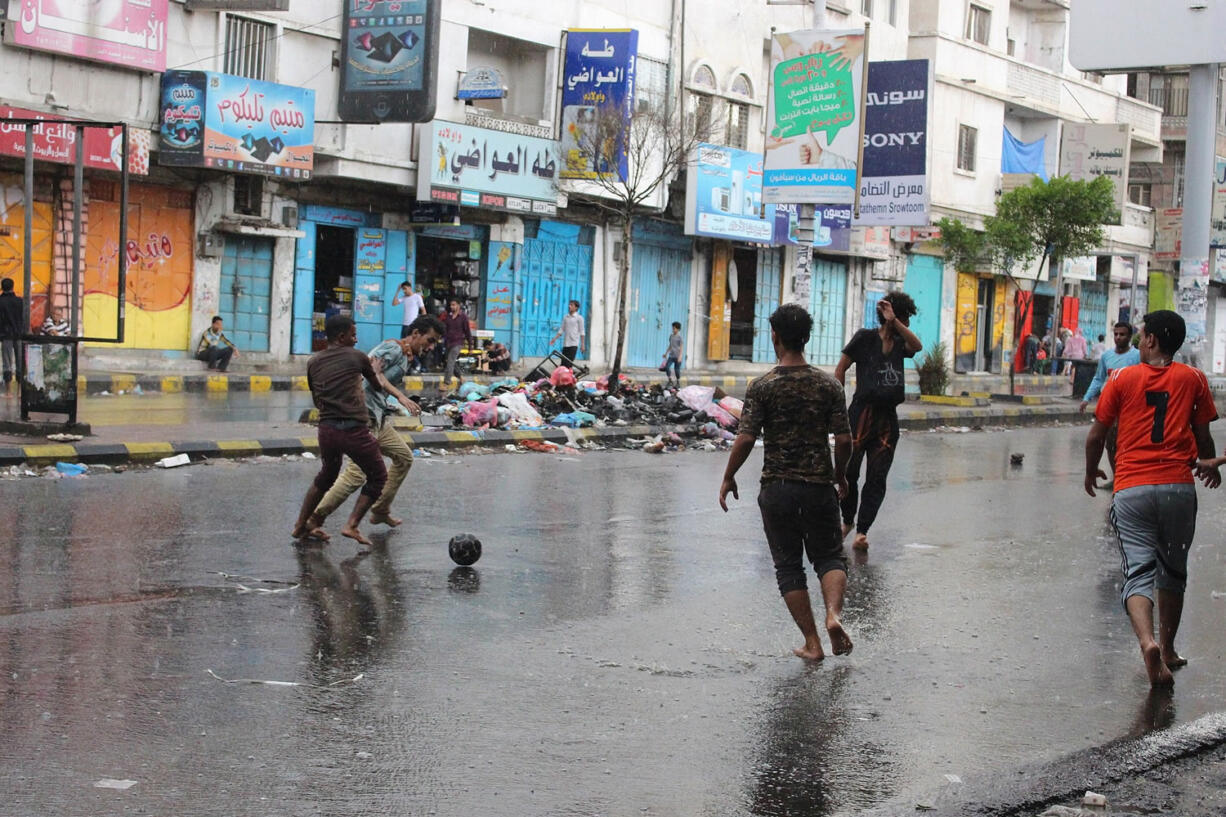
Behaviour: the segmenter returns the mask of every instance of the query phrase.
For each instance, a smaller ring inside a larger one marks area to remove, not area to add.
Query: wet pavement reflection
[[[0,780],[9,794],[4,814],[190,813],[195,814],[834,815],[875,807],[910,814],[922,794],[1192,719],[1218,708],[1226,692],[1223,548],[1226,494],[1204,492],[1180,644],[1189,659],[1172,696],[1151,696],[1117,592],[1118,557],[1105,520],[1109,501],[1081,494],[1082,428],[997,433],[905,435],[870,552],[852,566],[845,621],[857,643],[853,655],[806,666],[789,654],[799,639],[777,594],[754,500],[757,452],[744,472],[742,500],[725,516],[714,499],[725,456],[705,453],[451,456],[417,460],[397,504],[407,521],[363,550],[336,535],[328,545],[294,549],[287,535],[314,463],[218,463],[166,471],[2,483],[0,564]],[[485,554],[472,568],[457,568],[447,556],[446,540],[461,530],[479,535]],[[124,791],[94,786],[103,779],[137,781]],[[1021,469],[1008,464],[1015,450],[1027,454]]]

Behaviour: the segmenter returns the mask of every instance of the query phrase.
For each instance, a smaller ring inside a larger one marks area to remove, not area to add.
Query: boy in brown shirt
[[[307,367],[308,383],[319,414],[318,434],[321,469],[308,490],[292,535],[297,539],[327,540],[330,536],[321,529],[323,520],[313,514],[325,493],[337,479],[345,454],[365,473],[366,481],[341,534],[367,546],[371,542],[360,532],[358,526],[383,489],[387,474],[378,442],[369,429],[370,418],[361,381],[363,376],[373,389],[381,393],[383,389],[367,355],[355,349],[357,340],[356,325],[349,316],[335,315],[327,319],[325,327],[329,347],[312,356]]]
[[[770,317],[771,337],[780,364],[750,385],[719,495],[720,506],[727,512],[726,498],[729,493],[739,499],[735,475],[752,451],[758,437],[764,437],[764,457],[758,502],[775,569],[778,588],[806,643],[793,652],[802,659],[821,660],[824,656],[809,598],[803,561],[806,555],[819,578],[826,613],[825,626],[835,655],[851,653],[853,645],[840,621],[847,578],[847,561],[843,552],[839,500],[847,491],[846,467],[851,454],[852,442],[842,387],[835,379],[807,363],[803,351],[812,331],[812,317],[798,304],[785,304]],[[827,435],[836,436],[833,462]]]

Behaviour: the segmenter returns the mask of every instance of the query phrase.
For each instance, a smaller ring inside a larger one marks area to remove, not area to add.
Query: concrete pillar
[[[1179,358],[1192,365],[1200,366],[1206,354],[1208,291],[1210,277],[1209,256],[1209,239],[1215,163],[1216,105],[1219,68],[1217,64],[1192,66],[1190,70],[1181,260],[1179,277],[1176,283],[1176,308],[1187,324],[1187,336]]]

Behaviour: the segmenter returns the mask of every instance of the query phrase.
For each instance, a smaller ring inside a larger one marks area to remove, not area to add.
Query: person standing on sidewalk
[[[1141,363],[1113,371],[1102,393],[1086,443],[1085,493],[1094,498],[1098,479],[1107,477],[1099,468],[1108,429],[1118,421],[1118,446],[1111,518],[1121,553],[1124,578],[1121,600],[1136,635],[1151,687],[1173,685],[1172,670],[1188,663],[1177,652],[1174,644],[1182,613],[1187,576],[1187,557],[1194,537],[1197,503],[1193,465],[1197,459],[1196,474],[1209,489],[1221,484],[1220,468],[1214,463],[1215,446],[1208,427],[1218,414],[1204,373],[1172,359],[1185,340],[1186,326],[1183,318],[1171,310],[1146,313],[1140,335]],[[1159,639],[1154,638],[1155,585],[1159,624]]]
[[[573,366],[580,354],[585,352],[585,324],[583,316],[579,314],[580,304],[578,300],[569,300],[568,305],[568,314],[563,317],[561,326],[556,334],[550,340],[550,346],[561,336],[563,340],[562,355],[565,359],[565,365]]]
[[[841,503],[844,537],[855,527],[854,549],[868,549],[867,534],[876,517],[885,496],[888,475],[900,436],[897,408],[905,399],[904,358],[911,358],[922,349],[922,342],[909,328],[909,319],[918,312],[913,299],[903,291],[893,291],[877,302],[878,329],[860,329],[843,350],[834,374],[840,385],[845,384],[846,372],[853,364],[856,368],[856,388],[848,411],[853,432],[853,447],[848,473],[849,488]],[[862,463],[865,467],[865,481],[861,495],[858,485]]]
[[[5,277],[0,282],[0,356],[2,356],[3,381],[6,395],[17,371],[17,357],[20,353],[20,339],[23,333],[22,325],[24,312],[23,300],[15,295],[13,278]]]
[[[224,335],[222,317],[214,315],[210,327],[203,332],[196,353],[197,359],[207,363],[207,368],[211,370],[215,369],[220,372],[226,372],[232,356],[238,356],[237,346]]]
[[[413,361],[424,354],[436,344],[443,334],[443,325],[436,317],[423,315],[416,318],[405,338],[383,341],[371,351],[369,357],[381,389],[376,390],[368,383],[363,384],[364,399],[381,455],[389,458],[391,462],[385,485],[377,500],[370,508],[370,521],[374,524],[385,524],[391,527],[399,526],[403,520],[391,515],[391,504],[413,464],[412,451],[391,420],[387,399],[389,394],[414,416],[421,413],[420,407],[403,393],[404,379]],[[357,463],[351,461],[314,510],[313,518],[319,525],[365,483],[366,475]]]
[[[403,304],[402,324],[400,338],[407,338],[416,319],[425,311],[425,303],[420,293],[414,292],[412,283],[406,279],[401,285],[393,299],[393,306]]]
[[[681,332],[681,324],[677,322],[672,322],[672,331],[668,339],[668,346],[664,358],[663,370],[668,378],[667,385],[672,385],[675,377],[676,387],[680,387],[680,375],[684,344]]]
[[[459,301],[453,297],[448,303],[448,310],[442,318],[444,329],[444,340],[446,347],[446,361],[442,380],[440,384],[440,391],[447,392],[453,379],[459,354],[464,345],[472,341],[472,334],[469,318],[466,313],[461,310]]]
[[[727,495],[740,499],[735,476],[752,451],[758,438],[764,436],[765,449],[758,502],[781,596],[804,638],[804,645],[792,652],[803,659],[820,660],[825,656],[813,614],[803,562],[806,555],[819,578],[825,609],[825,626],[835,655],[851,653],[853,645],[840,620],[847,578],[847,564],[839,528],[839,499],[847,490],[845,471],[852,444],[843,389],[834,378],[807,363],[802,352],[812,332],[811,315],[796,303],[779,307],[770,318],[772,340],[779,364],[749,386],[737,436],[733,444],[719,493],[719,505],[727,513]],[[835,450],[832,462],[828,434],[835,434]]]
[[[325,327],[328,347],[310,357],[307,368],[308,385],[319,414],[318,437],[321,468],[305,496],[292,534],[295,539],[328,540],[328,534],[322,530],[323,520],[313,515],[321,500],[340,474],[343,457],[347,456],[365,473],[366,481],[341,534],[367,546],[371,542],[358,530],[362,519],[381,493],[387,478],[387,473],[377,441],[369,428],[369,413],[360,381],[364,377],[373,390],[383,390],[369,357],[354,348],[357,341],[356,325],[351,317],[337,314],[328,318]]]
[[[1115,324],[1113,328],[1114,349],[1104,351],[1099,358],[1096,373],[1087,389],[1079,408],[1080,413],[1084,413],[1089,404],[1099,398],[1111,372],[1139,363],[1141,359],[1139,350],[1132,346],[1133,328],[1130,323],[1121,321]],[[1113,424],[1108,430],[1105,443],[1109,463],[1113,474],[1115,469],[1118,427]]]

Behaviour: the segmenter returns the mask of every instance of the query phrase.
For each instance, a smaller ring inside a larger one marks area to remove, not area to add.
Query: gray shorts
[[[1115,492],[1111,512],[1111,522],[1117,536],[1125,579],[1120,597],[1125,606],[1129,597],[1139,595],[1154,600],[1153,587],[1183,594],[1186,586],[1188,553],[1194,536],[1197,505],[1195,485],[1189,483],[1138,486]]]

